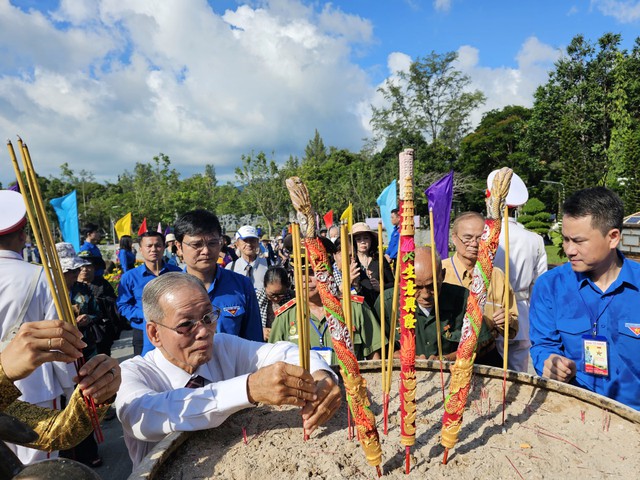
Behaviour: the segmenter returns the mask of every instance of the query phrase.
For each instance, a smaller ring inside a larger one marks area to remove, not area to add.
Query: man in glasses
[[[438,342],[435,318],[435,311],[434,282],[431,255],[431,249],[427,247],[416,247],[414,265],[415,271],[415,295],[417,308],[415,312],[416,322],[415,330],[416,338],[416,355],[421,358],[428,359],[438,359]],[[455,361],[457,347],[460,339],[468,292],[464,287],[447,284],[443,284],[442,263],[436,252],[436,280],[439,294],[438,298],[440,311],[442,352],[445,360]],[[393,294],[393,288],[384,291],[386,326],[386,332],[390,331]],[[395,355],[399,356],[400,324],[400,313],[398,311]],[[375,306],[379,316],[380,312],[380,302],[378,298]]]
[[[336,376],[318,353],[311,352],[309,373],[298,366],[299,358],[297,345],[286,342],[267,344],[247,341],[232,335],[215,334],[219,310],[213,306],[202,283],[194,276],[169,273],[149,283],[142,294],[148,336],[157,348],[143,357],[135,357],[122,363],[122,386],[115,406],[123,427],[125,442],[135,468],[154,446],[168,434],[177,431],[193,431],[217,427],[231,414],[259,403],[275,405],[294,405],[302,407],[303,426],[309,434],[332,417],[340,406],[341,398]]]
[[[253,284],[248,277],[223,268],[217,264],[222,246],[222,231],[218,218],[213,213],[203,209],[197,209],[184,214],[175,222],[174,229],[178,251],[186,265],[186,272],[196,277],[204,284],[212,305],[220,309],[221,313],[217,331],[256,341],[264,341],[259,307]]]
[[[129,320],[132,328],[132,340],[134,355],[141,355],[154,348],[145,333],[146,331],[145,320],[142,307],[142,293],[144,288],[150,281],[159,276],[169,272],[182,271],[179,267],[164,262],[163,257],[165,246],[164,237],[160,232],[148,231],[138,237],[141,254],[144,260],[144,264],[126,272],[122,275],[118,290],[117,307],[120,314]]]
[[[479,212],[466,212],[457,216],[452,226],[452,238],[456,251],[453,257],[443,260],[444,282],[470,289],[473,277],[473,271],[478,257],[479,247],[485,225],[484,218]],[[507,286],[504,272],[498,268],[494,267],[487,293],[487,298],[484,310],[484,318],[483,325],[487,326],[493,335],[490,341],[478,343],[478,357],[483,359],[483,364],[499,367],[503,365],[501,354],[495,347],[495,337],[504,335],[504,330],[506,315],[503,307],[506,303],[507,295]],[[518,332],[518,312],[513,289],[509,288],[510,321],[509,326],[509,335],[512,340]]]
[[[260,250],[260,242],[256,228],[249,225],[244,225],[237,230],[235,237],[240,257],[225,267],[227,269],[248,277],[251,281],[255,290],[264,289],[264,277],[271,262],[270,258],[259,256]]]

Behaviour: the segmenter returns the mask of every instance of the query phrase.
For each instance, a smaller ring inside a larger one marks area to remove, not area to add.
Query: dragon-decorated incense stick
[[[405,470],[408,475],[410,468],[410,447],[415,444],[416,399],[415,342],[416,305],[415,294],[415,272],[414,268],[415,248],[414,238],[415,232],[414,218],[413,169],[414,154],[412,149],[405,149],[399,156],[399,180],[400,192],[399,211],[401,219],[399,240],[400,244],[399,254],[397,260],[400,264],[400,281],[399,285],[400,299],[399,307],[400,317],[400,349],[401,367],[399,387],[401,415],[401,442],[405,447]]]
[[[336,284],[334,280],[327,253],[322,243],[316,234],[313,211],[307,187],[298,177],[291,177],[285,181],[294,207],[298,213],[298,217],[304,236],[304,241],[307,252],[307,260],[314,271],[321,300],[325,310],[332,339],[333,348],[341,368],[341,374],[346,388],[348,405],[356,424],[358,435],[368,463],[376,467],[379,477],[381,474],[382,452],[374,416],[369,407],[370,403],[366,386],[366,381],[360,374],[359,365],[354,352],[350,334],[346,326]],[[348,289],[343,295],[349,295]]]
[[[487,291],[492,273],[495,254],[498,246],[501,227],[501,218],[513,171],[508,168],[501,168],[494,177],[490,195],[487,198],[487,216],[483,233],[479,246],[478,257],[473,273],[472,281],[455,362],[451,369],[450,392],[445,401],[445,410],[443,415],[442,436],[441,443],[445,448],[443,463],[447,463],[449,449],[454,447],[457,441],[470,388],[473,365],[475,360],[478,336],[483,320],[483,309],[486,301]]]

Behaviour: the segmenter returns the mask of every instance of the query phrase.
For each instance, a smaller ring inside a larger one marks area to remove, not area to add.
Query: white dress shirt
[[[29,302],[22,322],[29,322],[58,318],[50,291],[42,267],[25,262],[20,254],[9,250],[0,250],[0,339],[4,338],[14,325],[27,301]],[[14,383],[22,393],[20,400],[49,408],[61,408],[58,399],[65,390],[72,390],[74,386],[72,379],[75,374],[74,365],[57,362],[48,362],[37,368],[31,375]],[[11,446],[24,464],[47,458],[47,453],[24,447]],[[31,284],[35,281],[32,299],[26,298],[32,289]],[[58,456],[56,451],[53,457]]]
[[[258,257],[252,262],[248,262],[241,257],[234,262],[229,263],[225,268],[241,275],[245,275],[247,265],[251,265],[252,269],[249,276],[253,284],[255,291],[264,288],[264,277],[269,266],[266,258]]]
[[[201,376],[211,383],[199,388],[184,388],[192,375],[167,360],[160,349],[152,350],[143,357],[137,356],[122,363],[122,383],[115,402],[118,417],[122,424],[125,442],[135,468],[149,451],[168,434],[177,431],[194,431],[217,427],[233,413],[252,406],[247,397],[247,379],[250,374],[265,366],[281,361],[299,365],[298,347],[290,342],[268,344],[246,340],[236,336],[219,333],[214,336],[213,354],[210,361],[200,366],[193,376]],[[318,353],[311,351],[310,371],[326,370],[338,379]]]
[[[509,243],[510,283],[514,291],[518,308],[519,331],[512,341],[529,340],[529,300],[531,291],[536,280],[547,271],[547,256],[542,237],[535,233],[525,229],[523,225],[519,223],[513,218],[509,218]],[[504,236],[504,228],[500,235],[500,243],[493,264],[504,271],[505,263]]]

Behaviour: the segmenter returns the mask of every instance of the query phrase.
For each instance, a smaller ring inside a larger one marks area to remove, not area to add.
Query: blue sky
[[[0,130],[8,139],[19,133],[29,142],[39,174],[57,174],[61,163],[93,172],[98,180],[114,179],[117,174],[163,151],[184,176],[203,171],[205,164],[213,163],[221,181],[234,180],[233,172],[242,155],[263,150],[279,160],[301,154],[317,128],[326,144],[358,151],[369,132],[370,105],[384,104],[375,89],[418,56],[455,50],[459,54],[458,66],[487,97],[487,103],[471,115],[476,123],[485,111],[513,104],[531,106],[534,89],[545,81],[553,63],[577,33],[595,42],[605,32],[622,33],[624,47],[629,49],[640,31],[640,2],[621,0],[566,1],[379,0],[343,0],[328,2],[297,0],[270,0],[247,2],[231,0],[139,0],[127,2],[108,0],[0,0]],[[8,165],[0,171],[0,182],[11,181]]]

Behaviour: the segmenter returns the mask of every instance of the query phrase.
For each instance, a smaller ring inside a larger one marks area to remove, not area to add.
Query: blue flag
[[[448,174],[430,186],[425,191],[425,195],[427,196],[429,209],[433,212],[433,222],[434,238],[436,249],[442,259],[448,258],[448,246],[450,217],[453,195],[453,179],[454,173],[452,169]]]
[[[388,235],[390,236],[394,227],[391,221],[391,210],[396,209],[397,207],[397,197],[396,180],[394,179],[380,194],[376,202],[380,208],[381,218]]]
[[[78,217],[76,191],[74,190],[69,194],[62,197],[51,199],[50,203],[53,207],[57,215],[59,222],[62,235],[64,241],[72,244],[77,253],[80,248],[80,237]]]

